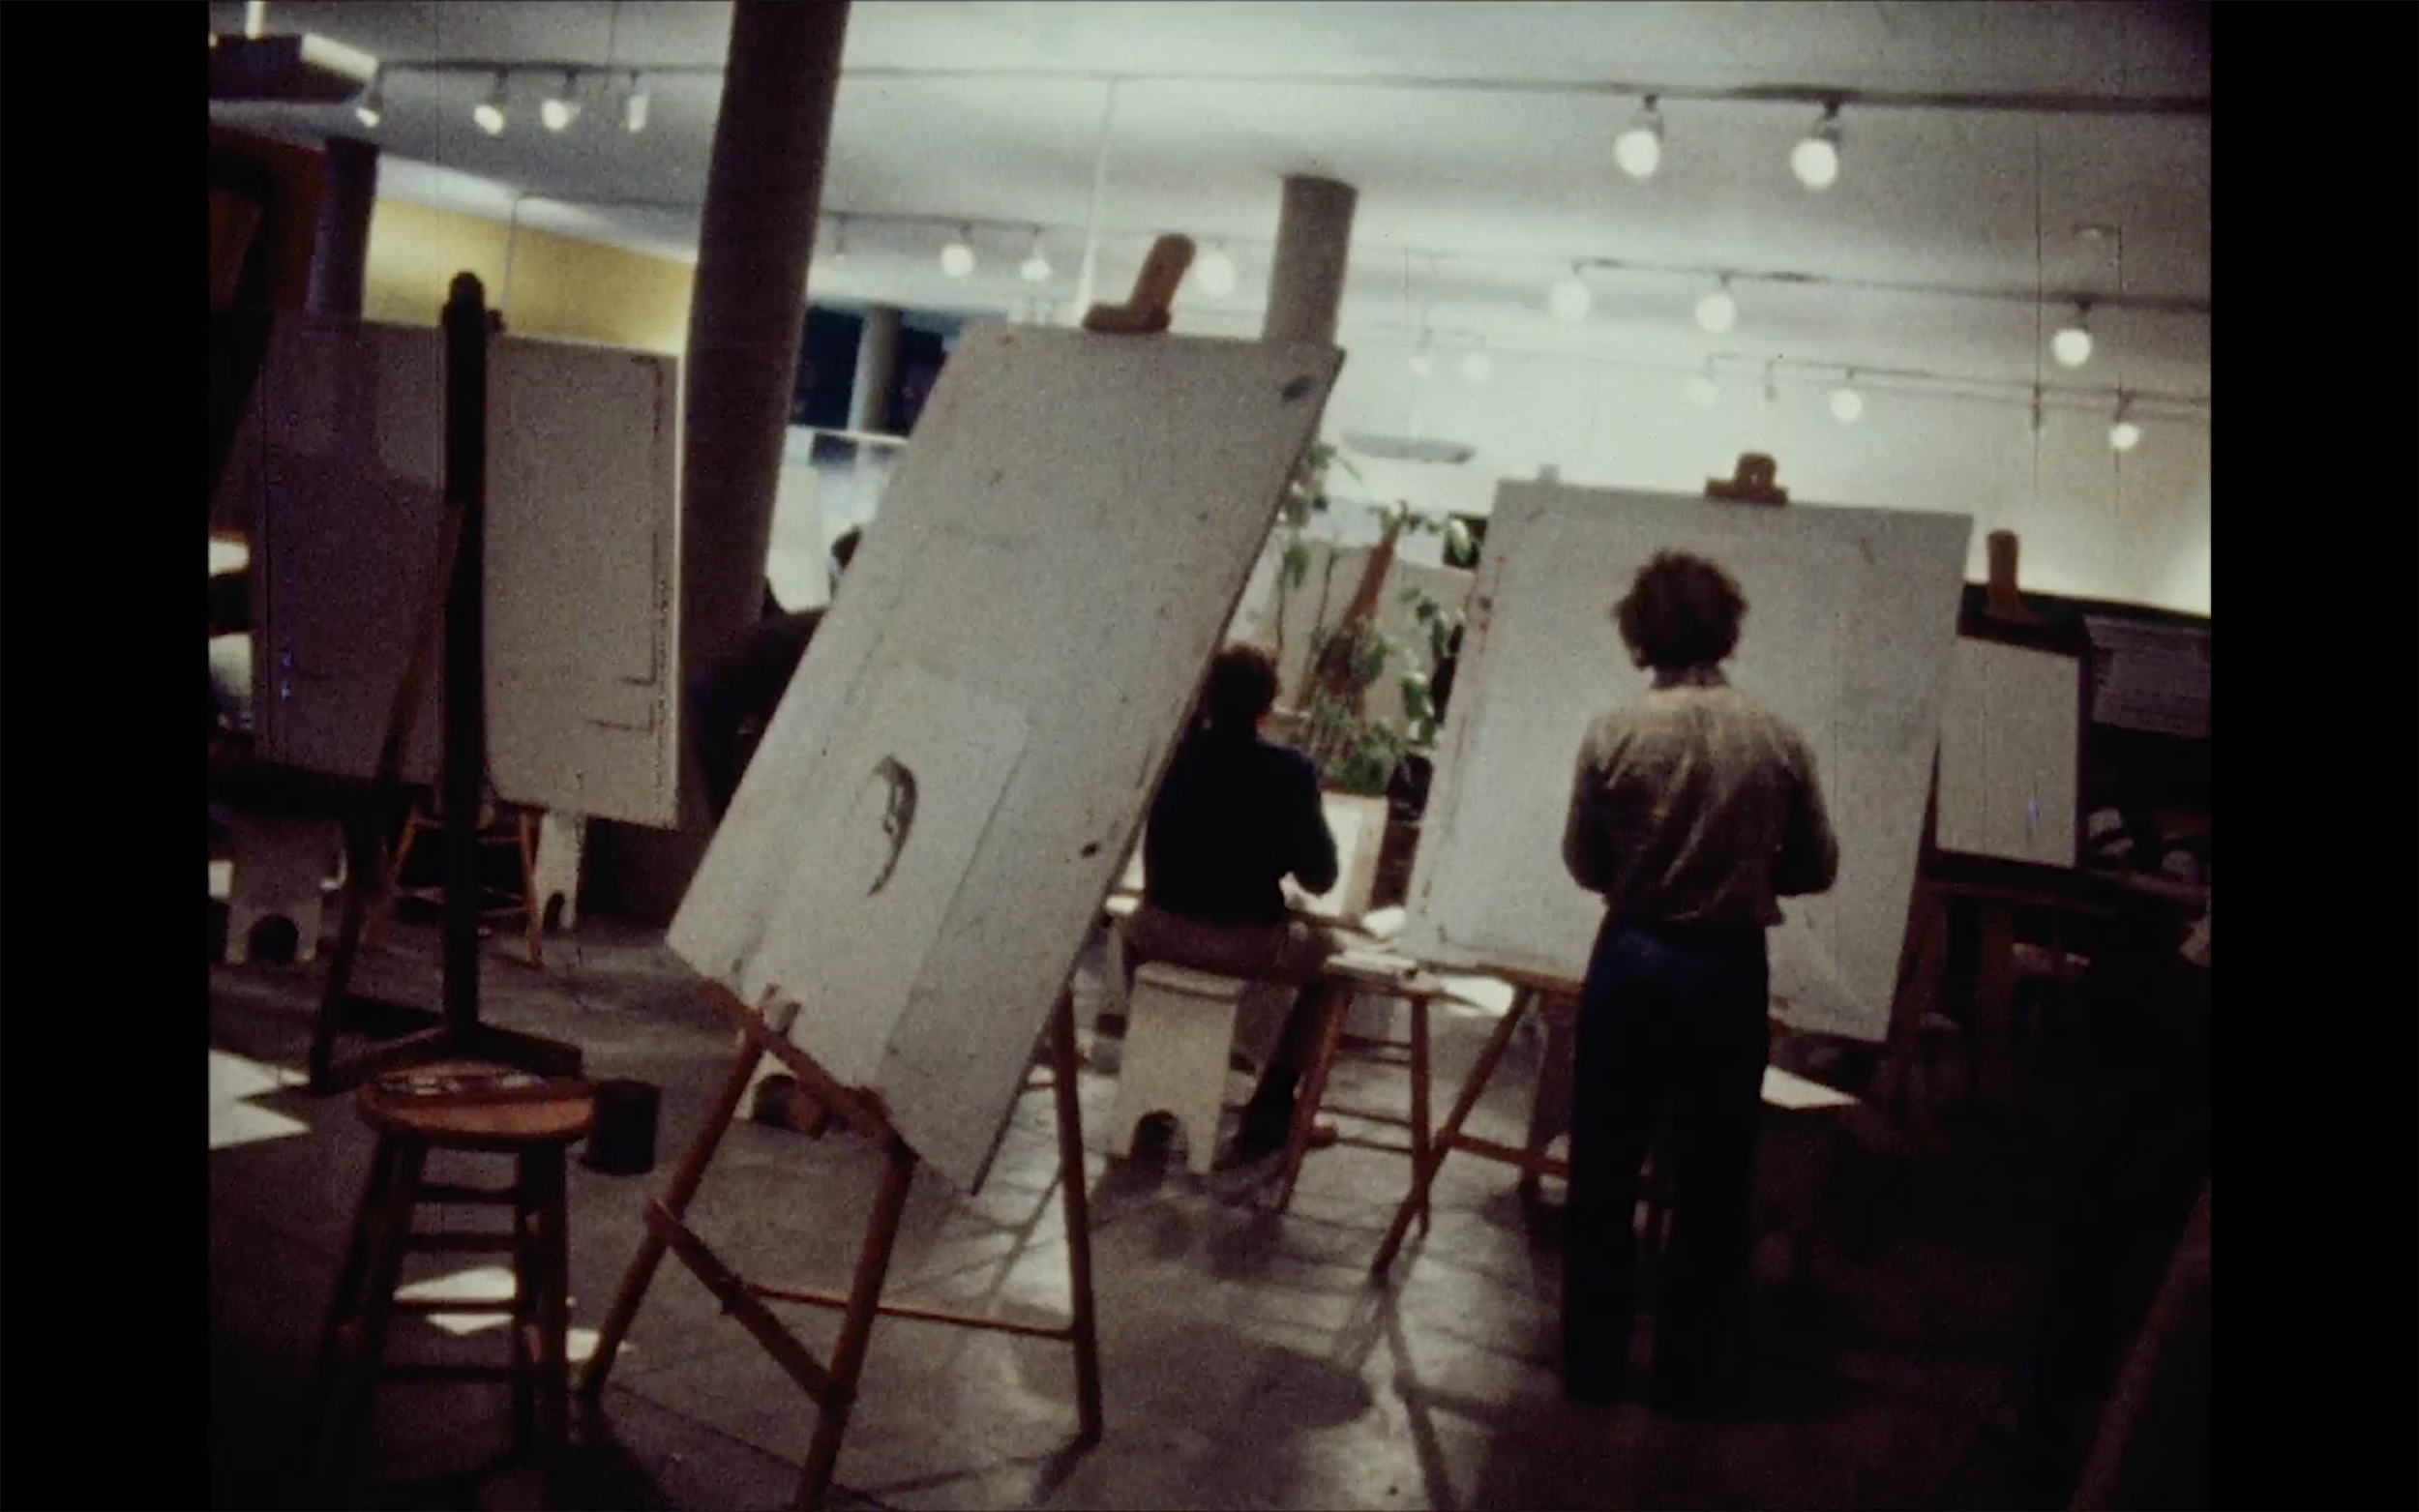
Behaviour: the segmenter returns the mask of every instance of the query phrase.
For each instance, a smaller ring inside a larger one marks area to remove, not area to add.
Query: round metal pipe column
[[[889,428],[889,403],[896,373],[901,325],[901,310],[878,304],[867,311],[859,341],[847,426],[852,431],[886,431]]]
[[[1358,192],[1350,186],[1319,177],[1292,176],[1285,179],[1263,339],[1271,341],[1290,341],[1334,345]]]

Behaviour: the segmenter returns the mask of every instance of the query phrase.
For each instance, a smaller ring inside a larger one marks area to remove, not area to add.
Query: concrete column
[[[683,680],[732,650],[760,618],[772,519],[807,307],[806,286],[849,11],[846,0],[734,0],[720,110],[710,159],[686,354],[680,640]],[[682,826],[672,834],[600,826],[596,875],[621,912],[643,922],[666,922],[676,908],[712,831],[684,724]]]
[[[847,428],[858,431],[886,431],[889,428],[889,400],[896,373],[902,312],[897,308],[878,305],[868,310],[860,337]]]
[[[373,143],[346,137],[332,137],[326,141],[324,189],[307,294],[307,308],[312,313],[358,320],[364,314],[367,252],[378,173],[379,149]]]
[[[1357,195],[1353,187],[1324,178],[1294,176],[1285,181],[1263,339],[1334,344]]]

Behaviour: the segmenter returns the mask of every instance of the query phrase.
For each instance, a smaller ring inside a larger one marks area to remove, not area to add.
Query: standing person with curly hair
[[[1729,686],[1719,667],[1734,651],[1747,604],[1730,574],[1701,557],[1666,551],[1646,564],[1613,613],[1635,664],[1654,675],[1642,699],[1596,719],[1580,749],[1562,849],[1569,875],[1607,904],[1584,984],[1576,1033],[1563,1319],[1565,1390],[1574,1400],[1603,1402],[1624,1394],[1633,1310],[1634,1217],[1642,1164],[1669,1115],[1674,1221],[1667,1278],[1658,1290],[1651,1400],[1665,1411],[1725,1413],[1745,1408],[1747,1378],[1742,1345],[1762,1079],[1769,1052],[1767,929],[1782,920],[1777,899],[1828,890],[1838,860],[1808,745],[1795,729]]]

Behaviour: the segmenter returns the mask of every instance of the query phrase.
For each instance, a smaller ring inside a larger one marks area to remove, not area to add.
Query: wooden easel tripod
[[[647,1206],[647,1230],[620,1284],[578,1392],[590,1408],[599,1402],[615,1357],[666,1251],[678,1257],[817,1405],[817,1421],[795,1504],[808,1510],[824,1506],[875,1322],[881,1316],[1068,1342],[1073,1347],[1080,1420],[1077,1447],[1089,1447],[1102,1436],[1102,1411],[1090,1260],[1089,1214],[1071,997],[1061,993],[1048,1033],[1050,1081],[1056,1106],[1072,1294],[1070,1321],[1057,1328],[922,1307],[882,1304],[881,1295],[917,1161],[873,1096],[839,1083],[786,1036],[797,1007],[790,1003],[761,1014],[718,985],[711,991],[741,1032],[742,1043],[700,1133],[661,1196]],[[850,1291],[846,1293],[749,1282],[722,1260],[687,1224],[686,1213],[760,1064],[768,1052],[789,1069],[830,1114],[881,1151],[885,1162]],[[843,1310],[843,1325],[828,1363],[819,1360],[765,1305],[768,1300]]]

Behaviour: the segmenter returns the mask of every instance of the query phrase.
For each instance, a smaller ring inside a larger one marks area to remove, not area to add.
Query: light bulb
[[[355,108],[355,114],[358,121],[365,129],[374,129],[381,123],[383,114],[382,102],[382,74],[373,77],[369,89]]]
[[[1030,251],[1019,267],[1020,279],[1030,283],[1040,283],[1048,281],[1053,271],[1040,238],[1037,233]]]
[[[1617,137],[1614,144],[1614,157],[1619,167],[1629,176],[1642,180],[1651,177],[1658,168],[1662,139],[1662,124],[1653,97],[1648,97],[1638,116]]]
[[[954,279],[967,277],[973,271],[976,259],[974,252],[971,245],[969,231],[962,230],[945,246],[941,254],[941,265],[945,275]]]
[[[1691,375],[1685,384],[1685,392],[1689,401],[1702,408],[1712,408],[1719,401],[1719,386],[1709,371]]]
[[[1572,274],[1555,283],[1549,293],[1549,304],[1552,315],[1567,323],[1576,323],[1585,319],[1592,306],[1592,293],[1575,270]]]
[[[1861,416],[1864,409],[1864,401],[1860,393],[1852,387],[1844,384],[1833,392],[1829,400],[1830,411],[1836,420],[1842,424],[1854,424]]]
[[[1222,298],[1232,293],[1237,285],[1237,269],[1231,257],[1223,249],[1213,247],[1202,255],[1194,264],[1193,275],[1203,292],[1212,297]]]
[[[2121,418],[2112,425],[2109,433],[2109,443],[2113,449],[2121,453],[2133,451],[2142,440],[2141,427],[2130,419]]]
[[[624,125],[627,132],[634,134],[644,132],[648,123],[649,111],[649,95],[634,74],[630,91],[624,103]]]
[[[2076,320],[2057,331],[2051,341],[2052,355],[2063,367],[2079,368],[2088,361],[2094,348],[2093,338],[2078,315]]]
[[[1702,297],[1695,307],[1695,318],[1701,329],[1715,335],[1727,334],[1735,327],[1737,316],[1737,307],[1725,281],[1720,286]]]
[[[567,74],[564,77],[560,89],[549,96],[541,104],[541,122],[548,131],[557,133],[565,131],[574,123],[581,111],[581,103],[576,99],[577,77]]]
[[[1423,378],[1432,375],[1435,367],[1433,355],[1423,347],[1413,353],[1409,360],[1410,370],[1417,375]]]
[[[487,98],[474,108],[474,121],[483,132],[490,135],[499,135],[505,131],[508,121],[506,110],[506,86],[504,76],[498,73]]]
[[[1791,149],[1790,160],[1791,170],[1804,186],[1812,191],[1826,190],[1836,182],[1840,168],[1839,139],[1840,133],[1837,118],[1837,106],[1830,105],[1816,126]]]
[[[1460,364],[1460,371],[1465,379],[1474,384],[1485,383],[1491,375],[1492,366],[1490,354],[1482,350],[1473,350],[1464,356]]]

